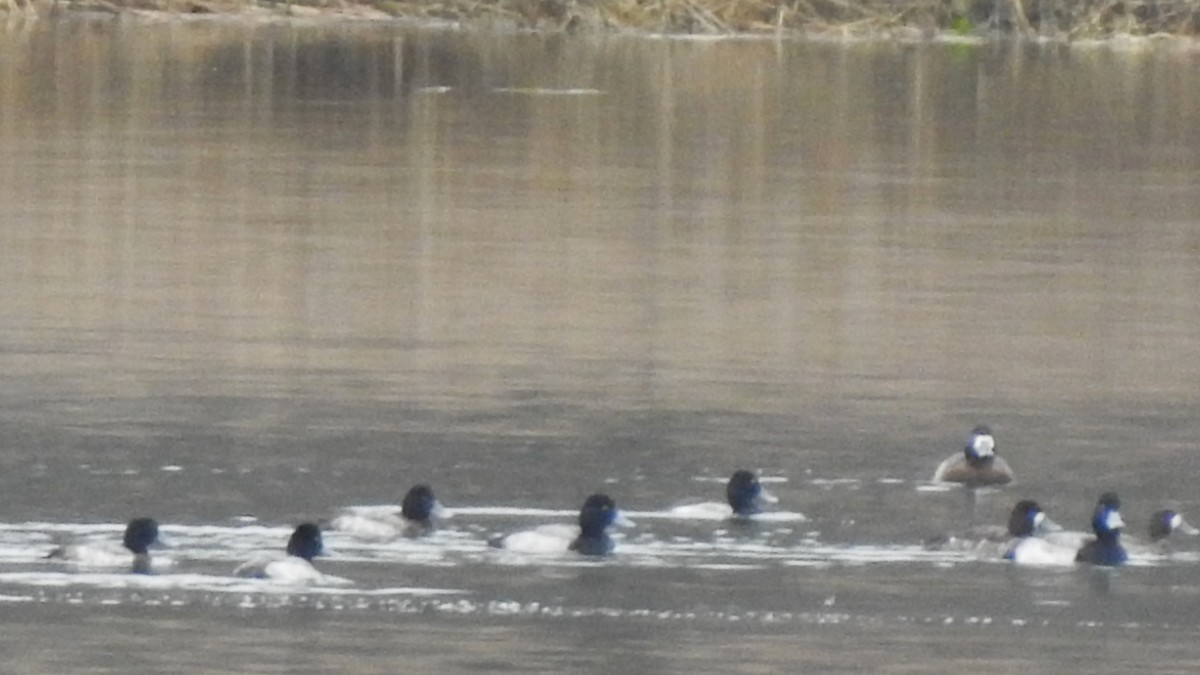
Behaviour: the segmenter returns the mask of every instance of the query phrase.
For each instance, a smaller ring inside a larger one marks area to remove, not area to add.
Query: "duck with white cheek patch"
[[[984,424],[974,428],[963,451],[955,454],[940,463],[933,477],[933,482],[956,483],[971,488],[987,487],[1004,485],[1013,481],[1015,476],[1006,461],[997,454],[995,440],[989,427]]]
[[[1120,566],[1127,562],[1128,558],[1127,552],[1120,542],[1120,534],[1125,525],[1120,515],[1120,500],[1115,492],[1107,492],[1102,495],[1093,513],[1092,526],[1096,537],[1084,545],[1076,554],[1076,561],[1101,566]]]

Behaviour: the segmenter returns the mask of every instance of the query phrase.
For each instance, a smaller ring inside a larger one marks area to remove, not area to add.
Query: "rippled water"
[[[1018,569],[963,553],[924,551],[921,541],[971,520],[963,494],[928,485],[933,470],[980,421],[990,423],[1019,483],[981,496],[974,519],[1000,523],[1016,498],[1036,497],[1059,522],[1081,528],[1100,490],[1120,489],[1132,530],[1165,505],[1200,519],[1195,493],[1200,304],[1200,102],[1194,49],[1160,41],[1103,46],[726,42],[483,33],[379,26],[124,20],[11,24],[0,41],[0,444],[0,620],[9,672],[748,672],[1190,672],[1195,669],[1197,542],[1118,570]],[[292,525],[353,504],[393,504],[416,481],[430,481],[455,516],[429,540],[371,540],[330,532],[321,569],[353,585],[297,589],[235,578],[231,569],[258,550],[280,550]],[[541,522],[571,522],[583,496],[603,489],[637,520],[610,561],[516,555],[487,548],[492,535]],[[115,539],[134,514],[154,515],[172,541],[169,567],[150,577],[76,569],[41,558],[59,542],[88,535]],[[723,480],[737,467],[759,470],[780,499],[775,516],[748,527],[672,513],[674,504],[720,499]]]

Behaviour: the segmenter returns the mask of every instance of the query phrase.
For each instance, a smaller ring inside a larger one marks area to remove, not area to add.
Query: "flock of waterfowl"
[[[1121,541],[1125,524],[1120,515],[1120,500],[1114,492],[1106,492],[1099,498],[1091,519],[1091,533],[1068,531],[1052,521],[1035,501],[1022,499],[1013,508],[1007,526],[977,526],[961,534],[937,536],[925,542],[926,548],[973,551],[981,556],[1006,559],[1014,563],[1036,565],[1086,563],[1107,566],[1121,565],[1129,559],[1127,547],[1151,550],[1172,533],[1200,534],[1174,511],[1159,511],[1152,516],[1149,544]],[[410,488],[400,506],[350,507],[327,521],[301,523],[292,533],[282,554],[264,555],[237,566],[235,575],[287,582],[315,582],[332,578],[317,572],[311,561],[323,553],[322,526],[353,536],[374,538],[419,537],[432,532],[445,511],[429,485],[421,484]],[[488,546],[526,553],[575,553],[586,556],[605,556],[615,551],[608,527],[631,525],[607,494],[597,493],[586,498],[579,512],[577,526],[549,525],[490,538]],[[151,572],[150,549],[159,544],[158,523],[142,516],[129,521],[122,542],[88,541],[56,547],[44,557],[87,567],[119,567],[141,573]],[[996,452],[995,439],[987,426],[973,428],[965,449],[941,462],[933,476],[935,482],[963,485],[968,490],[1006,485],[1015,477],[1010,467]],[[775,501],[752,471],[737,470],[726,484],[726,504],[720,506],[726,519],[753,519],[764,511],[764,505]]]
[[[1150,525],[1150,543],[1122,542],[1121,534],[1126,527],[1120,513],[1120,499],[1116,493],[1110,491],[1101,494],[1091,517],[1091,533],[1067,530],[1050,519],[1035,500],[1021,500],[1013,508],[1006,528],[985,527],[973,528],[963,535],[937,537],[926,541],[926,548],[964,548],[995,555],[1019,564],[1052,565],[1079,562],[1105,566],[1119,566],[1129,560],[1128,548],[1132,547],[1141,552],[1152,552],[1161,548],[1167,537],[1176,532],[1193,535],[1200,533],[1173,510],[1162,510],[1153,514]],[[1006,485],[1014,480],[1014,474],[1007,462],[997,455],[995,439],[987,425],[973,428],[965,450],[944,460],[935,471],[934,481],[960,484],[969,489]]]

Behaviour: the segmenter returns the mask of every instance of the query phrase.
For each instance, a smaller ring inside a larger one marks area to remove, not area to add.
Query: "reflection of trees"
[[[563,382],[616,397],[712,397],[756,406],[839,394],[929,393],[979,383],[1014,396],[1044,396],[1084,380],[1161,391],[1183,388],[1192,352],[1194,270],[1179,256],[1196,245],[1186,225],[1195,211],[1196,98],[1187,54],[1155,51],[1122,54],[1018,44],[986,48],[879,44],[697,43],[610,38],[405,31],[399,28],[60,21],[32,26],[19,40],[0,41],[0,192],[10,225],[0,229],[0,283],[11,292],[0,308],[24,325],[51,326],[93,340],[135,373],[172,359],[206,369],[338,367],[367,380],[436,391],[441,377],[485,393],[528,377],[531,389]]]

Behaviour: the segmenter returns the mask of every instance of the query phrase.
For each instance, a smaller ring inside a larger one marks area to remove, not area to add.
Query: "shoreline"
[[[718,0],[662,0],[656,3],[623,0],[311,0],[276,2],[267,0],[0,0],[0,12],[7,24],[73,16],[133,16],[147,19],[212,18],[258,22],[303,19],[342,21],[396,21],[447,27],[592,34],[620,34],[677,38],[810,38],[938,41],[972,43],[1014,39],[1066,44],[1080,42],[1193,40],[1200,31],[1200,5],[1165,11],[1158,5],[1111,2],[1100,7],[1082,8],[1083,2],[1067,0],[939,0],[935,4],[886,0],[772,0],[731,2]]]

